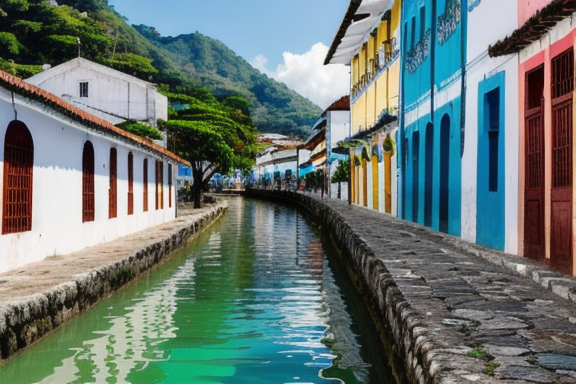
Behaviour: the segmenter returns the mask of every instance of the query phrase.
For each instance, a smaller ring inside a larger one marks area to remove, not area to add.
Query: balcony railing
[[[352,87],[351,96],[353,98],[364,91],[372,82],[375,79],[383,72],[388,69],[393,62],[399,57],[399,50],[396,44],[396,39],[392,38],[382,43],[374,59],[370,59],[368,63],[367,70]]]

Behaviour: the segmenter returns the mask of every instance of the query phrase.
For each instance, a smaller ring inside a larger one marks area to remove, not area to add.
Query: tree
[[[161,122],[161,128],[166,130],[169,136],[168,148],[191,163],[192,168],[193,182],[191,193],[195,208],[201,208],[202,191],[206,189],[211,178],[216,172],[227,174],[232,169],[249,170],[254,163],[256,151],[256,131],[249,117],[244,115],[241,111],[233,109],[214,100],[210,105],[190,96],[179,94],[168,94],[170,102],[180,105],[180,110],[172,109],[169,121]]]
[[[4,17],[9,16],[9,12],[14,10],[17,11],[25,11],[28,9],[29,5],[27,1],[25,0],[5,0],[0,7],[0,17]]]
[[[341,196],[341,182],[349,182],[350,170],[350,163],[348,159],[346,160],[339,160],[337,167],[332,177],[331,182],[334,183],[338,183],[338,188],[337,197],[340,198]]]

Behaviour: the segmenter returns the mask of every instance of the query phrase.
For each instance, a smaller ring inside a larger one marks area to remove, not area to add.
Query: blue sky
[[[221,41],[237,54],[269,76],[283,82],[323,108],[349,91],[349,67],[332,65],[324,66],[323,61],[341,22],[350,0],[174,0],[109,0],[109,4],[114,6],[117,12],[128,19],[130,24],[143,24],[154,27],[164,36],[172,36],[197,32]]]

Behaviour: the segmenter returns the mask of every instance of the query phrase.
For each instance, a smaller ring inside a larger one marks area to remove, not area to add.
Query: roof
[[[166,156],[182,164],[190,165],[190,163],[164,148],[156,144],[149,139],[130,133],[119,128],[64,101],[56,96],[17,77],[0,70],[0,86],[24,97],[35,100],[50,107],[65,116],[77,122],[102,133],[120,139],[133,145],[144,147],[160,155]]]
[[[25,80],[30,84],[38,85],[51,78],[57,75],[68,72],[73,69],[82,67],[113,77],[132,83],[136,83],[145,87],[148,86],[155,86],[154,84],[114,69],[80,57],[78,57],[43,71]]]
[[[322,116],[324,116],[330,111],[349,111],[350,109],[350,97],[349,95],[345,95],[331,104],[323,113]]]
[[[317,145],[326,140],[326,130],[324,129],[318,129],[314,131],[313,131],[311,135],[307,138],[306,142],[299,147],[302,149],[313,150]]]
[[[351,59],[360,48],[366,36],[381,19],[384,12],[392,7],[394,0],[350,0],[350,3],[339,28],[334,38],[325,60],[324,64],[350,64]]]
[[[524,25],[502,40],[498,40],[494,45],[489,46],[488,51],[491,57],[501,56],[518,52],[538,40],[559,22],[576,12],[576,0],[553,0],[529,19],[528,19]]]

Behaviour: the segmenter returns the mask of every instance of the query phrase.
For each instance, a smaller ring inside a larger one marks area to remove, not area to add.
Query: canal
[[[227,214],[192,243],[174,255],[169,261],[98,305],[87,313],[63,326],[40,342],[16,356],[0,368],[0,383],[15,384],[42,383],[150,383],[239,384],[314,383],[379,384],[394,383],[369,315],[338,264],[334,248],[301,213],[289,207],[237,197],[230,200]]]

